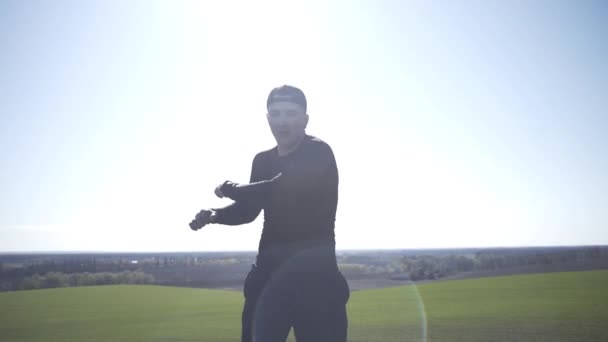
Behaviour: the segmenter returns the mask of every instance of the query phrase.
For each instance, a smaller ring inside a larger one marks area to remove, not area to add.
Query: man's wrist
[[[212,209],[210,209],[211,213],[209,218],[209,222],[212,223],[216,223],[217,214],[216,210]]]

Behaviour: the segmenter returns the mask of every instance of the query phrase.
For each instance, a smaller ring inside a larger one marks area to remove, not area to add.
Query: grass
[[[0,340],[7,341],[216,341],[235,341],[240,332],[240,320],[238,316],[241,304],[241,297],[235,292],[212,290],[146,286],[104,286],[26,291],[0,294],[0,305],[2,309],[0,316]]]
[[[429,283],[418,286],[418,291],[411,287],[371,290],[354,294],[349,308],[352,325],[350,341],[421,341],[424,334],[422,317],[426,316],[427,325],[426,334],[428,341],[608,341],[608,330],[604,327],[608,319],[608,271],[593,271],[509,276]],[[417,301],[416,291],[422,301]]]
[[[593,271],[510,276],[438,282],[419,285],[353,292],[349,304],[349,341],[422,341],[425,335],[428,341],[608,341],[608,330],[603,327],[608,320],[608,271]],[[0,341],[238,341],[240,334],[240,315],[243,298],[241,293],[228,291],[150,286],[104,286],[0,293]]]

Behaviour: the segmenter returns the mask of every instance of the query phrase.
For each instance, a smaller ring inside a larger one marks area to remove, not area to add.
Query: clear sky
[[[302,88],[308,97],[310,120],[308,132],[329,142],[335,153],[340,174],[340,196],[336,226],[337,248],[423,248],[608,244],[608,4],[604,1],[360,1],[356,7],[349,2],[52,1],[1,0],[0,9],[0,251],[143,251],[256,250],[262,225],[262,215],[252,224],[236,227],[214,225],[194,233],[187,225],[200,208],[228,205],[229,201],[215,198],[212,189],[223,180],[247,181],[254,154],[275,145],[264,116],[267,93],[277,85],[291,84]]]

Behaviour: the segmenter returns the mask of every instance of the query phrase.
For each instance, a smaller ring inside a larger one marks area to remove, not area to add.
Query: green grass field
[[[349,341],[422,341],[426,335],[428,341],[608,341],[608,271],[594,271],[511,276],[428,283],[421,285],[353,292],[349,304]],[[149,286],[104,286],[0,293],[0,340],[5,341],[238,341],[240,334],[240,314],[243,298],[240,292]]]

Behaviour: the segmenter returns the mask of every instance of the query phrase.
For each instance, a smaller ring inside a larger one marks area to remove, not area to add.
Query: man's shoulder
[[[324,145],[328,146],[330,145],[323,140],[315,136],[309,135],[306,136],[306,137],[310,143]]]
[[[301,146],[300,152],[304,152],[306,154],[313,154],[318,155],[319,153],[333,157],[333,153],[332,149],[329,144],[325,141],[315,136],[310,135],[306,135],[305,140]],[[268,162],[278,157],[277,146],[268,149],[260,152],[256,154],[254,158],[254,162],[259,162],[263,163]]]
[[[277,148],[275,145],[275,147],[265,150],[262,151],[256,154],[254,158],[254,161],[259,160],[257,161],[266,160],[272,158],[277,155]]]
[[[323,140],[315,136],[309,135],[308,134],[306,138],[307,140],[307,144],[309,148],[309,149],[314,150],[318,152],[330,153],[333,154],[332,150],[329,144]]]

